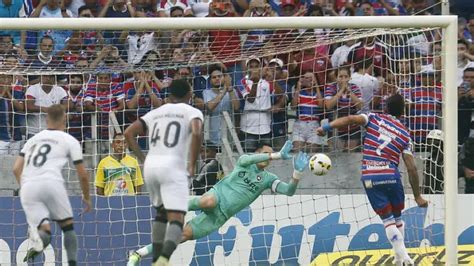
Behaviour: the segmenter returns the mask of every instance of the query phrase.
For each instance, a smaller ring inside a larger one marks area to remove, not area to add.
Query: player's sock
[[[168,226],[166,232],[162,253],[161,255],[166,258],[169,259],[179,243],[182,237],[183,225],[181,222],[177,221],[172,221],[167,224],[169,225]]]
[[[152,238],[152,242],[153,240],[152,246],[153,262],[157,261],[161,254],[163,243],[165,236],[167,228],[167,223],[162,220],[156,220],[159,218],[155,218],[155,220],[153,223]]]
[[[150,254],[152,254],[153,250],[153,245],[151,244],[148,245],[143,247],[135,251],[138,254],[142,257],[146,256]],[[163,226],[166,227],[166,226],[167,225]]]
[[[77,257],[77,238],[76,234],[74,230],[73,224],[72,224],[62,227],[62,228],[64,240],[64,246],[66,250],[69,265],[72,266],[76,265]]]
[[[401,233],[403,238],[404,238],[404,235],[405,225],[402,219],[401,220],[401,216],[397,217],[395,217],[395,221],[397,228],[400,232]]]
[[[191,199],[188,201],[188,210],[191,211],[201,210],[199,203],[200,197],[196,197]]]
[[[43,230],[38,230],[38,235],[39,235],[41,239],[43,244],[43,248],[47,247],[50,243],[51,239],[51,232]]]
[[[409,258],[404,242],[403,236],[397,228],[395,222],[385,227],[386,234],[394,250],[396,260],[404,259]]]

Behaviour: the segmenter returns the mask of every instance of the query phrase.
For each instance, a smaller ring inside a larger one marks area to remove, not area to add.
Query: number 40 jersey
[[[189,145],[191,138],[191,121],[196,118],[202,121],[203,116],[201,111],[185,103],[169,103],[149,112],[140,118],[147,130],[147,134],[149,142],[149,151],[146,159],[145,164],[164,165],[176,167],[180,170],[185,170]]]
[[[398,167],[400,156],[404,153],[412,154],[411,147],[412,145],[409,132],[403,124],[396,118],[387,114],[381,114],[370,113],[362,115],[366,118],[366,134],[364,138],[363,147],[362,174],[362,180],[370,179],[373,180],[383,180],[400,178]]]
[[[21,179],[22,185],[27,182],[50,180],[64,182],[61,171],[70,159],[75,164],[81,163],[83,159],[82,148],[79,142],[69,134],[59,130],[51,130],[47,129],[38,133],[28,140],[19,154],[24,157],[24,166]]]

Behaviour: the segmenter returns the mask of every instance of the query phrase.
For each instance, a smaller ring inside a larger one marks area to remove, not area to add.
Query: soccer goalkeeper
[[[237,213],[249,205],[268,188],[274,192],[289,196],[293,196],[296,190],[299,180],[307,166],[309,160],[307,155],[301,152],[296,155],[293,160],[293,165],[294,169],[291,181],[287,183],[280,181],[277,176],[265,170],[271,160],[281,159],[285,160],[292,159],[289,153],[292,149],[292,145],[291,141],[287,141],[280,151],[275,154],[269,145],[265,144],[258,145],[254,155],[243,155],[238,159],[237,164],[232,172],[215,185],[212,189],[200,197],[196,197],[190,200],[188,204],[189,210],[202,210],[202,212],[186,224],[183,233],[182,242],[189,240],[202,238],[219,229],[228,220]],[[152,243],[132,253],[129,258],[128,266],[136,266],[141,258],[152,253]]]

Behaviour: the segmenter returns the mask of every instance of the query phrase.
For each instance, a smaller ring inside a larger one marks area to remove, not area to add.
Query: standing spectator
[[[19,128],[15,128],[15,116],[13,112],[24,111],[24,103],[16,98],[15,97],[14,84],[14,80],[12,75],[0,74],[0,154],[15,154],[16,151],[19,150],[19,145],[15,145],[15,131],[19,131]]]
[[[84,80],[84,76],[80,74],[70,75],[67,90],[68,94],[71,104],[70,112],[68,114],[67,127],[68,133],[82,143],[85,139],[91,137],[91,118],[90,114],[84,112],[84,99],[87,89]]]
[[[189,2],[188,0],[189,6],[190,6],[193,13],[196,17],[207,17],[209,13],[209,7],[212,0],[190,0]]]
[[[458,58],[457,82],[457,86],[461,85],[464,72],[467,68],[474,68],[473,56],[469,54],[469,44],[466,40],[460,39],[457,46]]]
[[[245,43],[244,41],[243,48],[244,50],[261,48],[271,37],[273,32],[272,30],[264,29],[255,29],[249,30],[246,34]],[[248,10],[246,10],[243,16],[246,17],[267,17],[276,16],[276,15],[271,8],[270,5],[263,0],[251,0],[249,6],[250,6]]]
[[[211,189],[224,175],[222,167],[216,157],[218,147],[211,143],[207,143],[201,147],[201,156],[202,164],[199,170],[197,175],[193,178],[192,183],[192,189],[195,195],[202,195]]]
[[[354,73],[352,73],[350,83],[356,85],[361,90],[362,100],[363,104],[361,110],[362,113],[367,113],[373,110],[372,101],[375,93],[379,92],[379,84],[378,79],[371,75],[373,71],[372,59],[365,59],[354,64]]]
[[[97,17],[99,14],[100,7],[97,0],[84,0],[84,6],[83,4],[80,8],[79,6],[78,13],[79,17],[81,17],[81,13],[82,10],[86,9],[90,10],[92,16],[89,16],[92,17]],[[89,17],[87,14],[87,16],[82,16],[83,17]]]
[[[272,126],[271,130],[272,136],[272,146],[276,149],[280,149],[284,144],[287,139],[288,118],[286,104],[289,97],[291,93],[288,87],[288,73],[283,69],[284,65],[283,61],[278,58],[272,58],[269,62],[266,68],[266,74],[265,74],[267,82],[276,82],[281,89],[282,93],[281,95],[276,94],[276,93],[272,95],[272,105],[276,107],[272,113]],[[284,100],[282,101],[280,100],[281,96]]]
[[[466,183],[465,188],[465,193],[468,194],[474,194],[474,136],[469,136],[471,137],[467,138],[462,147],[461,152],[461,169],[463,173],[465,180]]]
[[[31,86],[27,88],[26,95],[27,133],[27,137],[30,138],[40,131],[46,129],[46,113],[49,107],[55,104],[62,104],[67,111],[70,104],[69,104],[67,92],[61,87],[55,85],[55,76],[50,74],[43,73],[40,77],[40,83]]]
[[[70,18],[74,17],[71,11],[67,9],[62,7],[62,0],[41,0],[38,6],[34,10],[30,16],[34,18]],[[40,37],[47,35],[53,39],[55,44],[53,54],[64,49],[65,45],[65,40],[70,37],[72,31],[64,30],[48,30],[40,33]]]
[[[32,57],[26,65],[32,70],[51,70],[59,65],[59,61],[57,57],[53,55],[54,45],[55,47],[54,40],[49,36],[43,36],[40,40],[38,47],[38,53]],[[38,76],[29,76],[29,80],[30,84],[34,84],[40,81]]]
[[[471,129],[474,129],[472,117],[472,112],[474,109],[474,67],[471,67],[464,70],[464,76],[462,85],[458,87],[458,140],[461,145],[466,140],[470,134]]]
[[[337,77],[337,82],[326,87],[324,92],[325,102],[325,106],[327,110],[333,110],[334,118],[338,118],[354,114],[362,108],[361,91],[357,86],[349,83],[351,76],[350,69],[347,67],[341,67],[337,69],[336,75]],[[361,138],[360,127],[356,125],[352,125],[342,129],[339,129],[337,133],[338,137],[335,142],[335,146],[337,150],[341,148],[347,149],[350,151],[356,148],[359,144]]]
[[[243,89],[242,90],[242,96],[245,101],[243,112],[240,123],[243,143],[246,151],[254,151],[258,142],[267,141],[271,138],[271,116],[272,112],[276,111],[280,108],[274,106],[281,106],[280,101],[284,101],[285,97],[280,97],[279,101],[273,105],[271,103],[271,97],[273,94],[278,95],[282,95],[281,88],[274,82],[268,82],[262,75],[260,58],[255,57],[250,57],[246,63],[248,69],[249,75],[242,80]]]
[[[23,60],[27,60],[28,56],[27,52],[20,46],[14,43],[14,40],[12,36],[8,34],[4,34],[4,35],[0,34],[0,67],[5,64],[4,63],[5,57],[8,55],[16,55]]]
[[[442,131],[435,129],[436,130],[431,130],[427,136],[427,151],[429,154],[425,161],[425,165],[423,173],[424,175],[424,181],[422,186],[423,190],[423,194],[442,194],[444,191],[444,158],[443,147],[444,135]]]
[[[142,59],[146,53],[157,48],[157,36],[159,36],[159,32],[152,32],[139,31],[135,32],[131,32],[127,37],[128,55],[128,63],[132,65],[138,64]]]
[[[218,66],[212,66],[209,70],[211,87],[203,91],[203,98],[205,105],[206,114],[209,114],[209,142],[216,146],[221,146],[221,134],[222,130],[221,123],[223,123],[223,117],[222,112],[227,111],[232,118],[233,111],[238,111],[239,107],[239,100],[229,75],[224,75],[222,69]]]
[[[136,73],[137,79],[132,82],[133,86],[126,91],[126,105],[129,110],[133,110],[131,111],[128,116],[130,122],[134,121],[145,114],[153,109],[160,107],[162,104],[162,100],[160,97],[159,88],[157,84],[152,80],[157,78],[152,76],[155,74],[151,72],[142,72],[144,71]]]
[[[100,161],[98,165],[95,180],[96,191],[97,195],[106,196],[111,196],[134,195],[140,192],[143,185],[144,184],[142,174],[137,160],[126,153],[128,146],[125,141],[124,136],[120,133],[114,134],[112,145],[112,153]]]
[[[27,11],[28,1],[20,0],[0,0],[0,18],[27,18]],[[24,43],[21,43],[21,37],[22,33],[20,31],[8,30],[0,31],[0,35],[10,35],[12,38],[14,43],[23,47]]]
[[[169,16],[173,7],[178,7],[182,9],[183,11],[189,8],[186,0],[157,0],[158,4],[157,2],[156,10],[160,12],[160,11],[164,12]]]
[[[351,51],[356,47],[360,45],[360,41],[356,43],[356,40],[348,40],[343,43],[343,45],[339,46],[334,52],[331,57],[331,63],[333,67],[337,68],[344,65],[348,63],[348,56]]]
[[[296,109],[297,113],[297,119],[293,126],[293,135],[292,137],[294,150],[299,151],[303,149],[308,145],[308,152],[312,153],[320,150],[321,146],[324,145],[321,137],[314,133],[320,126],[319,122],[324,111],[323,109],[324,105],[324,99],[319,86],[318,85],[314,73],[310,71],[305,71],[299,80],[294,90],[291,105],[292,109]]]
[[[387,73],[385,79],[383,79],[382,84],[379,89],[374,96],[373,101],[373,107],[372,111],[380,113],[385,111],[386,105],[386,100],[391,96],[397,93],[397,88],[396,84],[395,75],[391,73]]]

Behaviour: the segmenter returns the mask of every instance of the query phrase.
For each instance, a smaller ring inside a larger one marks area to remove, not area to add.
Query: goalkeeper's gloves
[[[291,157],[290,153],[293,147],[292,145],[292,141],[288,140],[287,140],[284,145],[279,152],[270,154],[270,159],[274,160],[277,159],[281,159],[286,160],[291,159],[292,155]]]
[[[303,174],[303,173],[308,166],[309,160],[309,158],[307,154],[300,151],[293,159],[293,167],[294,169],[293,174],[293,178],[299,180]]]

